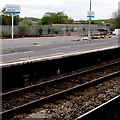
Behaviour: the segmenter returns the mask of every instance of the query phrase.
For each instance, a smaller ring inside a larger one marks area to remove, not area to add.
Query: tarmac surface
[[[15,64],[24,62],[30,60],[34,61],[36,59],[42,58],[46,59],[49,57],[59,56],[62,55],[63,56],[73,54],[79,53],[77,52],[83,53],[86,51],[96,50],[100,49],[104,49],[113,47],[117,47],[119,46],[118,37],[116,36],[112,36],[112,38],[98,39],[92,39],[91,41],[87,40],[82,40],[82,38],[78,36],[59,36],[57,37],[46,37],[28,38],[18,38],[13,40],[9,39],[1,39],[0,41],[1,49],[0,47],[1,52],[0,57],[1,57],[1,61],[0,63],[2,67],[2,65],[11,64]]]

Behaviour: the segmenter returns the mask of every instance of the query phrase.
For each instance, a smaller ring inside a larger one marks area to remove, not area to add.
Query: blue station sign
[[[94,18],[94,11],[88,11],[87,13],[87,17]]]
[[[5,7],[5,13],[9,13],[18,14],[20,13],[20,5],[18,5],[6,4]]]

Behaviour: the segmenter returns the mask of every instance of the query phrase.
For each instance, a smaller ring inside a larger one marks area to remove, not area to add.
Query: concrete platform
[[[13,52],[11,52],[11,48],[3,48],[2,50],[2,54],[0,55],[1,59],[2,57],[0,65],[2,67],[20,64],[25,64],[25,63],[42,61],[56,59],[64,57],[73,56],[81,54],[83,54],[91,52],[104,50],[109,49],[113,49],[119,47],[118,37],[115,36],[115,37],[103,39],[92,39],[91,42],[84,40],[86,41],[78,40],[80,41],[75,41],[75,39],[80,39],[80,37],[64,37],[48,38],[46,39],[48,40],[44,42],[45,43],[47,44],[42,44],[27,46],[27,43],[26,46],[23,46],[19,43],[19,47],[15,47]],[[31,44],[30,40],[27,37],[25,40],[25,38],[21,40],[23,40],[28,41],[28,45],[29,43]],[[40,39],[37,38],[36,43],[37,41],[40,43]],[[32,37],[32,42],[34,42],[34,40]],[[50,42],[52,40],[52,38],[54,42]],[[18,41],[22,39],[20,39],[16,42],[20,42]],[[41,41],[42,43],[43,41],[43,40]],[[46,42],[50,41],[48,43]],[[23,41],[22,45],[24,43]]]

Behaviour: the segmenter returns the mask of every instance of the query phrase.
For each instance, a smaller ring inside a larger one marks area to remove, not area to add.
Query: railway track
[[[73,120],[90,120],[90,119],[94,120],[101,119],[99,120],[104,120],[107,119],[105,120],[110,119],[120,119],[118,117],[120,116],[116,115],[120,113],[118,111],[119,107],[118,107],[120,103],[120,95],[119,95],[115,97],[99,106],[80,116]]]
[[[61,96],[64,96],[79,89],[79,90],[83,88],[84,87],[88,87],[95,84],[113,77],[119,76],[120,74],[120,62],[116,62],[111,64],[110,64],[99,67],[81,72],[77,73],[67,76],[56,79],[46,82],[28,87],[14,91],[8,92],[9,93],[4,93],[0,95],[2,98],[2,107],[3,109],[1,113],[0,114],[1,115],[3,116],[3,119],[10,115],[13,115],[14,113],[18,113],[30,107],[32,108],[33,107],[38,104],[45,103],[43,102],[51,101],[51,99],[57,99]]]

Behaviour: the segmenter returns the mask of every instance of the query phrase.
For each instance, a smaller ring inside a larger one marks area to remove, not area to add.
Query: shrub
[[[25,25],[21,24],[23,25],[18,25],[18,34],[24,35],[28,33],[28,27],[29,26]]]

